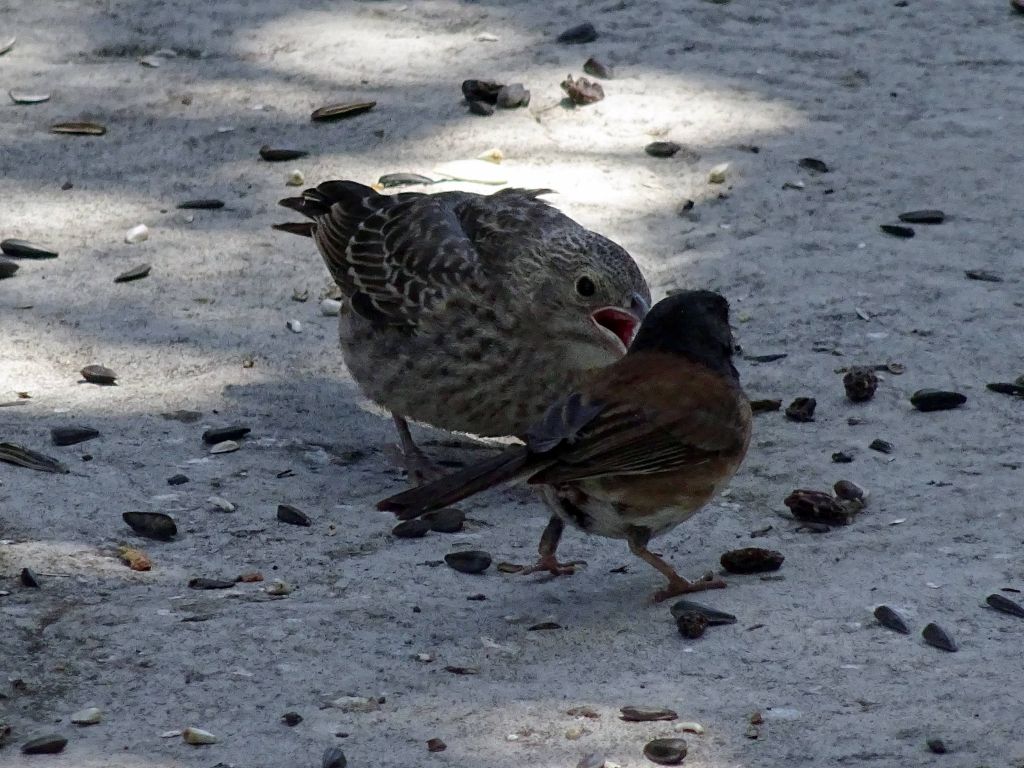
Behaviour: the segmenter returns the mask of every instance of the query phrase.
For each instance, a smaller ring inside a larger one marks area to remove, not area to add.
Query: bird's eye
[[[595,284],[591,278],[587,276],[581,276],[576,282],[575,288],[578,294],[583,297],[590,297],[594,295],[596,291],[596,287]]]

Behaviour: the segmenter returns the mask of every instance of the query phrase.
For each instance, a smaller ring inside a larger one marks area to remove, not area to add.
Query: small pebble
[[[71,722],[78,725],[90,725],[99,723],[102,719],[102,711],[96,707],[89,707],[73,713],[70,717]]]
[[[911,631],[901,616],[893,609],[884,605],[876,607],[873,614],[879,624],[887,628],[902,634],[909,635]]]
[[[143,224],[139,224],[131,229],[125,234],[124,241],[129,244],[136,244],[147,240],[149,236],[149,230],[147,226]]]
[[[889,454],[894,450],[893,444],[881,439],[875,439],[869,444],[868,448],[882,453]]]
[[[598,39],[599,36],[593,24],[589,22],[585,22],[569,28],[560,33],[556,39],[557,42],[565,44],[580,44],[592,42]]]
[[[482,573],[490,567],[492,560],[491,555],[487,552],[475,550],[468,551],[458,551],[447,554],[444,559],[448,566],[457,571],[469,574],[477,574]]]
[[[461,532],[464,527],[465,517],[465,513],[456,508],[445,508],[422,516],[422,520],[428,523],[432,531],[440,533],[452,534]]]
[[[202,435],[202,438],[205,443],[213,445],[228,440],[238,440],[248,435],[251,431],[251,427],[243,425],[237,424],[224,427],[207,429]]]
[[[398,538],[421,538],[427,534],[431,529],[430,523],[421,518],[416,518],[398,523],[391,531],[392,535]]]
[[[347,761],[343,751],[337,747],[330,747],[325,750],[322,760],[321,768],[346,768]]]
[[[293,525],[307,527],[312,525],[311,519],[303,512],[294,506],[287,504],[279,504],[277,508],[277,520]]]
[[[839,480],[834,484],[833,489],[837,498],[847,501],[865,502],[868,493],[854,482],[846,480]]]
[[[583,69],[584,73],[601,79],[614,79],[614,68],[591,56],[583,65]]]
[[[778,570],[784,562],[784,556],[777,551],[754,547],[748,547],[725,552],[720,559],[720,563],[726,571],[736,574],[747,574],[769,572]]]
[[[643,751],[644,755],[653,762],[662,765],[676,765],[681,764],[687,753],[687,744],[685,740],[678,738],[659,738],[651,741],[646,744]]]
[[[922,637],[929,645],[950,652],[954,652],[959,649],[955,642],[941,627],[934,623],[930,623],[922,630]]]
[[[942,739],[932,738],[933,739],[928,739],[926,743],[929,750],[935,754],[946,754],[948,750]]]
[[[106,367],[99,365],[87,365],[80,372],[84,380],[90,383],[105,385],[114,385],[117,377],[114,371]]]
[[[302,332],[302,325],[300,321],[296,319],[289,319],[286,323],[286,327],[291,331],[297,334]]]
[[[679,612],[675,617],[677,629],[681,636],[690,639],[696,639],[702,637],[710,623],[708,619],[703,613],[690,611]]]
[[[342,302],[334,299],[324,298],[320,304],[320,310],[322,315],[327,316],[336,316],[340,314]]]
[[[928,389],[923,389],[915,392],[910,399],[912,405],[919,411],[928,412],[953,409],[965,403],[968,399],[962,394],[957,392]]]
[[[40,588],[39,582],[33,571],[26,567],[21,570],[20,575],[20,583],[27,588]]]
[[[213,744],[218,742],[218,738],[211,733],[202,729],[192,727],[188,727],[181,732],[182,737],[185,742],[192,745],[206,745]]]
[[[728,163],[721,163],[711,168],[708,177],[708,181],[713,184],[720,184],[726,181],[730,164]]]
[[[786,409],[785,414],[790,420],[798,422],[810,422],[814,421],[814,415],[816,407],[816,399],[809,397],[799,397],[794,399]]]
[[[62,752],[67,743],[67,739],[59,734],[50,734],[30,740],[21,746],[21,752],[24,754],[56,754]]]
[[[446,750],[447,746],[445,742],[439,738],[434,737],[428,740],[426,744],[428,751],[432,753],[441,752]]]
[[[76,444],[93,439],[99,436],[99,431],[89,427],[73,425],[73,426],[51,428],[51,440],[54,445],[61,446],[67,446]]]
[[[303,721],[303,717],[295,711],[289,711],[282,715],[281,719],[284,724],[290,727],[294,727]]]
[[[122,514],[123,521],[138,534],[147,538],[158,540],[169,540],[177,534],[177,529],[174,520],[167,514],[156,512],[126,512]]]
[[[168,478],[167,481],[168,485],[175,486],[185,484],[189,482],[190,480],[186,475],[182,474],[177,474]]]

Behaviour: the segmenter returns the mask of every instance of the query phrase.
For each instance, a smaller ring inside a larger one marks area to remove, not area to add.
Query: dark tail
[[[531,463],[531,454],[525,446],[515,446],[490,459],[482,461],[429,483],[382,500],[377,505],[378,509],[393,512],[402,520],[412,519],[424,513],[446,507],[477,493],[512,479],[523,473]],[[530,472],[535,471],[536,467],[530,467]]]
[[[282,199],[278,204],[296,211],[314,220],[327,214],[335,204],[339,204],[346,213],[356,218],[361,218],[375,209],[367,203],[381,196],[371,188],[353,181],[343,180],[325,181],[315,188],[305,189],[301,196]]]

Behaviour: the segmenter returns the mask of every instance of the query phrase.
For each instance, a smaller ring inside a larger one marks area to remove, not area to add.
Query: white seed
[[[286,582],[280,580],[276,580],[265,586],[265,591],[269,594],[275,596],[284,596],[294,592],[294,587]]]
[[[492,33],[486,32],[482,32],[477,35],[475,39],[481,42],[496,42],[499,40],[498,36]]]
[[[487,150],[476,157],[478,159],[497,164],[502,162],[504,158],[504,152],[499,148],[495,147]]]
[[[220,126],[215,129],[217,133],[223,134],[232,132],[236,130],[235,127],[229,126]]]
[[[152,68],[157,68],[161,66],[162,62],[162,57],[150,54],[139,59],[139,63],[144,66]]]
[[[415,656],[416,660],[423,663],[431,663],[434,659],[433,655],[429,653],[417,653]]]
[[[180,732],[185,742],[192,745],[200,745],[213,744],[218,742],[218,738],[210,732],[197,728],[189,727]]]
[[[287,328],[294,333],[302,333],[302,326],[300,321],[296,319],[291,319],[286,322]]]
[[[231,440],[226,440],[212,446],[210,449],[210,453],[217,454],[237,451],[240,447],[238,442]]]
[[[149,230],[147,226],[143,224],[139,224],[131,229],[127,232],[124,239],[127,244],[134,244],[142,242],[148,239],[149,235]]]
[[[697,734],[703,734],[705,731],[704,727],[700,724],[696,722],[687,721],[678,723],[673,726],[673,730],[677,732],[687,732]]]
[[[324,298],[320,304],[320,310],[322,315],[329,316],[335,316],[339,315],[342,305],[340,301],[334,299]]]
[[[303,173],[297,169],[291,171],[288,176],[285,183],[289,186],[301,186],[305,184],[305,179]]]
[[[727,173],[729,168],[729,163],[722,163],[713,167],[709,172],[708,179],[710,183],[718,184],[726,182]]]
[[[348,696],[342,696],[330,702],[330,706],[349,713],[363,713],[372,712],[378,710],[380,706],[379,699],[372,697]]]
[[[96,707],[90,707],[78,711],[72,714],[70,718],[72,723],[83,725],[89,725],[99,723],[102,718],[102,711]]]
[[[45,102],[50,99],[51,94],[42,92],[38,93],[23,91],[10,90],[8,93],[10,98],[14,103],[23,104],[33,104]]]
[[[574,725],[567,729],[564,735],[567,740],[574,741],[579,739],[588,732],[586,728],[578,725]]]
[[[236,509],[236,505],[229,501],[219,496],[211,496],[206,501],[213,507],[223,512],[228,513],[234,512]]]
[[[173,738],[178,737],[182,735],[182,731],[179,729],[162,732],[160,735],[160,738]]]

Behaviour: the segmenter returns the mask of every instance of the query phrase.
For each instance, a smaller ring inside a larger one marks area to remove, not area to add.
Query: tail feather
[[[490,459],[482,461],[434,481],[387,498],[377,504],[378,509],[393,512],[402,520],[412,519],[424,513],[443,508],[489,488],[537,470],[530,452],[525,446],[515,446]]]

